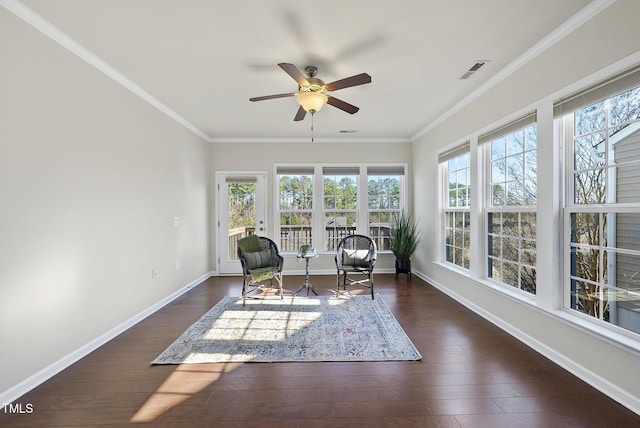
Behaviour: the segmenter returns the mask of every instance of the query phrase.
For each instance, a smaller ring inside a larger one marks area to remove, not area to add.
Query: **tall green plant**
[[[397,259],[402,260],[408,260],[415,251],[421,240],[420,233],[417,228],[417,226],[411,214],[403,212],[398,216],[395,216],[395,221],[389,237],[390,247]]]

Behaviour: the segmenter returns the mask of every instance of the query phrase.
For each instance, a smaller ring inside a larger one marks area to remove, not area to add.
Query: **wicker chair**
[[[347,236],[340,240],[335,257],[335,261],[337,270],[337,294],[340,294],[340,287],[346,290],[347,285],[358,285],[370,288],[372,300],[374,297],[373,271],[377,256],[377,250],[375,242],[367,236],[355,234]],[[360,279],[352,279],[347,276],[351,274],[357,275]]]
[[[269,238],[255,235],[251,235],[238,241],[238,257],[241,263],[243,274],[243,286],[242,290],[243,306],[245,305],[247,296],[251,291],[264,290],[267,281],[269,281],[269,288],[273,288],[273,280],[275,279],[278,285],[280,297],[283,299],[283,294],[282,275],[284,259],[280,253],[275,242]]]

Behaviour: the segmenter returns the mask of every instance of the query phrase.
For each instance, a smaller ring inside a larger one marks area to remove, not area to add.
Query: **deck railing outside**
[[[296,253],[302,245],[307,245],[311,244],[312,238],[312,228],[309,226],[281,226],[281,235],[278,244],[280,252],[285,253]],[[340,239],[346,236],[356,233],[356,226],[339,226],[337,227],[327,227],[324,234],[325,246],[324,250],[329,252],[335,250]],[[255,233],[255,226],[248,226],[246,227],[240,227],[229,230],[229,246],[230,252],[229,257],[232,261],[237,259],[237,241],[245,237]],[[376,226],[369,227],[369,236],[374,240],[379,251],[389,250],[389,245],[388,240],[390,229],[388,226]]]
[[[255,234],[255,226],[245,226],[234,228],[229,230],[229,260],[238,260],[237,251],[237,242],[241,239],[247,236]]]

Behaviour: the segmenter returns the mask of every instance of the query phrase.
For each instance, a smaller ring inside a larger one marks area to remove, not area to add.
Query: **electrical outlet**
[[[180,225],[180,221],[179,217],[174,217],[173,220],[173,225],[174,227],[178,227]]]
[[[157,276],[157,269],[153,268],[155,269],[152,269],[151,274],[151,279],[155,279]]]
[[[180,269],[181,265],[180,261],[178,260],[175,261],[175,266],[176,270]]]

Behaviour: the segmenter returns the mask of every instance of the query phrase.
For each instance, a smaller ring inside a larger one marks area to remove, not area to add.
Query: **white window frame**
[[[366,192],[367,196],[366,200],[367,222],[367,234],[375,240],[378,252],[386,252],[391,250],[387,248],[389,245],[389,237],[390,231],[393,226],[395,219],[399,217],[403,210],[407,209],[405,201],[406,177],[406,168],[401,165],[394,166],[382,165],[368,165],[366,169]],[[398,195],[386,195],[389,197],[398,197],[398,207],[394,208],[390,206],[382,208],[369,208],[369,187],[370,177],[397,177],[399,184]],[[384,214],[388,214],[388,223],[377,222],[377,224],[372,225],[370,220],[373,213],[377,215]]]
[[[471,248],[472,234],[471,228],[473,223],[472,219],[471,200],[472,196],[471,192],[472,186],[472,166],[473,162],[469,143],[465,144],[439,156],[441,179],[442,204],[441,217],[442,226],[441,231],[442,235],[441,246],[441,260],[446,263],[461,269],[470,270],[473,257]],[[449,162],[454,159],[458,159],[464,155],[468,156],[468,165],[464,168],[455,171],[465,171],[467,185],[466,189],[468,193],[466,206],[450,206],[450,186],[449,176],[450,172],[448,166]],[[448,245],[448,230],[458,231],[462,233],[463,237],[462,246]],[[468,226],[463,223],[462,228],[458,229],[455,224],[450,229],[448,220],[449,214],[456,216],[461,213],[468,222]],[[447,259],[448,247],[453,247],[458,249],[463,252],[461,260],[462,264],[456,263]],[[469,253],[469,264],[465,267],[464,260],[464,252]],[[464,237],[466,233],[467,239],[466,243]]]
[[[275,196],[276,201],[275,205],[276,209],[275,223],[277,224],[276,230],[279,248],[282,253],[297,252],[299,247],[304,244],[314,245],[313,238],[313,232],[315,228],[315,217],[314,208],[316,204],[315,196],[317,187],[314,178],[315,172],[313,167],[296,167],[292,168],[276,168],[275,178],[276,188]],[[283,209],[280,204],[280,176],[307,176],[311,178],[311,193],[312,197],[310,209]],[[284,231],[288,233],[292,230],[283,230],[282,225],[280,222],[282,214],[294,215],[296,213],[304,214],[311,213],[311,235],[308,237],[303,234],[301,229],[298,237],[291,238],[283,238]],[[287,243],[282,241],[286,239]]]
[[[572,200],[569,185],[573,178],[571,157],[566,139],[562,137],[565,131],[559,118],[576,109],[571,107],[572,103],[584,103],[585,92],[592,91],[596,94],[612,96],[625,90],[612,91],[611,87],[627,86],[631,77],[640,83],[639,55],[633,55],[513,112],[491,124],[475,130],[455,143],[450,144],[438,152],[439,206],[438,244],[436,251],[436,259],[439,266],[471,279],[473,283],[490,288],[510,298],[514,298],[555,316],[581,329],[634,352],[640,352],[639,334],[599,320],[567,307],[571,270],[570,249],[571,218],[567,200]],[[489,132],[513,121],[532,110],[536,111],[538,140],[537,155],[537,232],[537,287],[536,296],[487,280],[485,273],[486,269],[487,250],[484,238],[487,234],[486,226],[487,172],[486,150],[482,138]],[[444,234],[443,213],[446,202],[443,190],[443,177],[440,156],[453,147],[459,146],[465,140],[470,140],[471,154],[471,190],[473,198],[471,205],[471,257],[470,270],[466,271],[455,265],[444,263]],[[627,204],[617,203],[618,212],[637,214],[640,210],[637,204]],[[593,206],[579,207],[573,206],[573,211],[593,212]],[[609,212],[607,207],[602,207],[601,212]]]
[[[360,167],[344,166],[322,166],[322,187],[319,189],[322,194],[323,201],[321,205],[323,224],[323,235],[321,251],[326,252],[334,252],[340,239],[348,235],[355,234],[367,234],[362,227],[362,222],[361,218],[363,201],[367,199],[362,198],[362,183]],[[335,206],[327,207],[326,204],[325,183],[327,177],[354,177],[355,183],[355,195],[354,208],[339,208]],[[332,217],[334,222],[331,227],[335,233],[329,234],[330,225],[327,220]],[[354,224],[349,224],[347,220],[350,215],[354,216]],[[338,219],[345,218],[344,224]]]
[[[522,230],[522,221],[523,214],[532,214],[537,219],[537,203],[531,204],[508,204],[506,196],[501,205],[493,205],[492,194],[492,158],[491,154],[493,142],[518,132],[523,132],[526,139],[526,129],[531,126],[536,126],[536,154],[537,152],[537,131],[536,114],[533,112],[488,133],[480,138],[480,147],[484,155],[484,166],[485,194],[483,216],[485,231],[483,235],[484,251],[484,278],[492,283],[533,296],[537,293],[523,289],[521,272],[525,269],[529,270],[536,274],[537,270],[536,263],[530,264],[523,260],[524,243],[533,243],[533,249],[536,253],[535,257],[537,261],[537,237],[523,237]],[[502,264],[505,261],[502,256],[498,257],[491,254],[490,246],[496,237],[502,240],[518,240],[517,260],[506,260],[506,262],[517,266],[518,273],[517,284],[510,284],[497,279],[493,276],[489,266],[494,260]],[[502,233],[496,233],[491,229],[489,221],[492,214],[516,214],[518,218],[517,236],[506,235]],[[522,182],[526,181],[526,162],[523,168]],[[527,152],[525,141],[522,152],[524,158]],[[537,174],[535,178],[536,194],[537,201]],[[509,157],[506,148],[504,160]],[[505,176],[505,187],[509,182]],[[537,155],[535,161],[537,166]]]
[[[615,164],[609,160],[614,145],[610,140],[610,129],[608,106],[608,100],[635,87],[640,86],[640,69],[619,77],[612,78],[610,84],[598,84],[595,89],[585,89],[585,100],[579,104],[571,99],[562,108],[556,107],[556,117],[565,149],[565,205],[563,209],[563,226],[564,230],[563,249],[564,258],[563,271],[563,308],[586,322],[600,325],[629,337],[638,337],[640,330],[635,330],[619,325],[619,307],[615,305],[609,307],[608,320],[604,318],[605,302],[618,301],[618,294],[628,294],[616,284],[617,266],[616,259],[619,254],[640,258],[640,251],[619,247],[615,239],[617,227],[614,218],[619,214],[637,214],[640,210],[640,201],[620,203],[616,200],[616,167],[626,164]],[[574,196],[575,181],[574,148],[575,111],[600,102],[605,101],[605,127],[600,130],[605,136],[605,160],[603,168],[605,172],[605,203],[576,203]],[[607,221],[608,231],[607,246],[602,245],[602,241],[592,245],[572,243],[572,216],[582,213],[593,213],[602,217],[612,215]],[[597,251],[601,262],[597,280],[592,282],[572,275],[572,253],[581,249]],[[574,307],[572,288],[574,280],[593,284],[599,289],[598,294],[593,296],[598,300],[597,314],[588,314]],[[602,255],[607,252],[607,280],[603,276],[604,262]],[[640,118],[627,123],[633,125],[640,123]],[[620,297],[627,298],[639,299],[630,295]],[[640,162],[630,164],[640,168]]]
[[[281,236],[280,219],[280,207],[279,176],[278,171],[313,170],[313,207],[312,244],[320,254],[332,254],[333,250],[325,250],[325,214],[326,210],[324,206],[324,171],[346,169],[357,170],[356,224],[354,233],[370,235],[368,200],[368,169],[381,170],[388,169],[392,171],[403,170],[400,181],[400,202],[401,210],[410,210],[407,201],[408,188],[407,183],[408,165],[404,163],[363,163],[359,164],[311,163],[297,163],[295,164],[274,164],[274,215],[275,223],[274,232],[277,237]],[[296,254],[298,251],[283,251],[283,254]],[[378,250],[383,253],[391,251]]]

